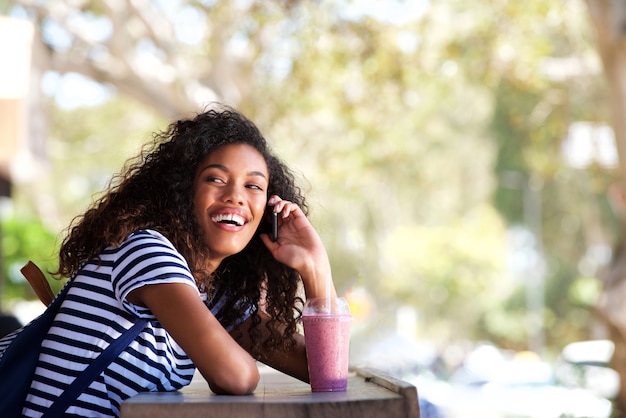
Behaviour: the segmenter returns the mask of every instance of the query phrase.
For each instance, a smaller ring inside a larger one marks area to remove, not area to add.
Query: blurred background
[[[0,0],[0,306],[3,328],[26,323],[44,309],[18,270],[30,259],[44,269],[56,268],[56,250],[71,219],[83,212],[128,158],[172,120],[193,115],[215,100],[236,107],[258,124],[274,149],[296,172],[310,197],[311,217],[329,250],[338,291],[349,299],[354,317],[350,360],[354,366],[374,367],[417,385],[424,417],[619,417],[626,411],[626,277],[624,204],[626,163],[626,2],[605,0],[518,1],[496,0],[267,0]]]

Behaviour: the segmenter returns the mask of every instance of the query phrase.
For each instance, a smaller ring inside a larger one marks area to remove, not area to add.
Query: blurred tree
[[[438,49],[450,60],[456,57],[467,84],[486,87],[492,94],[491,122],[486,133],[498,145],[493,168],[497,183],[493,202],[510,225],[520,225],[532,234],[529,243],[511,253],[528,265],[517,273],[520,290],[509,293],[505,311],[488,310],[481,323],[496,342],[501,338],[518,349],[533,336],[525,332],[517,342],[505,334],[531,308],[536,310],[537,322],[529,333],[550,329],[546,335],[536,335],[539,350],[544,337],[549,348],[555,349],[565,341],[587,338],[591,330],[594,293],[582,299],[573,296],[581,283],[598,272],[597,267],[606,261],[601,250],[611,241],[614,218],[607,208],[605,192],[615,177],[614,170],[595,161],[583,170],[569,165],[562,151],[569,145],[573,121],[605,122],[607,107],[604,100],[602,83],[584,4],[577,2],[482,2],[476,8],[463,1],[445,2],[446,14],[442,9],[439,14],[450,19],[436,21],[442,27],[456,27]]]
[[[81,1],[71,5],[66,2],[55,0],[43,3],[29,0],[14,1],[40,28],[38,41],[44,44],[48,55],[42,58],[46,69],[60,74],[77,73],[135,99],[162,114],[170,120],[197,110],[198,104],[218,99],[237,105],[246,93],[246,81],[251,74],[238,72],[249,70],[247,65],[252,57],[235,54],[233,46],[234,12],[238,10],[223,2],[200,3],[194,2],[117,2]],[[207,14],[211,14],[211,25],[205,25]]]
[[[215,98],[238,106],[253,117],[277,146],[314,185],[313,205],[323,208],[319,222],[327,239],[337,278],[343,288],[362,281],[374,293],[409,301],[426,298],[427,286],[406,287],[407,276],[419,277],[419,271],[400,274],[385,268],[385,264],[405,262],[382,246],[403,228],[426,223],[438,228],[468,217],[467,224],[485,222],[484,211],[477,210],[488,196],[490,144],[469,132],[480,127],[488,112],[488,94],[477,89],[463,90],[452,68],[443,74],[435,60],[422,72],[413,72],[432,51],[419,52],[415,23],[395,28],[371,18],[341,19],[341,4],[318,5],[300,4],[216,2],[209,4],[178,2],[173,6],[146,4],[139,10],[129,3],[103,5],[99,2],[83,2],[79,10],[61,2],[41,3],[22,0],[15,2],[38,23],[48,56],[46,69],[60,73],[77,72],[144,103],[166,118],[173,118]],[[77,194],[90,195],[98,190],[100,174],[79,168],[94,167],[92,155],[97,155],[101,173],[109,171],[111,159],[99,151],[111,148],[102,144],[115,129],[100,129],[84,111],[53,116],[51,156],[59,170],[54,178],[58,185],[44,188],[60,192],[70,184]],[[483,283],[482,290],[488,298],[489,280],[477,280],[478,276],[495,278],[497,274],[470,268],[466,277],[452,280]],[[57,214],[80,213],[71,197],[67,191],[56,198],[62,205]],[[448,297],[436,300],[443,306],[462,306],[463,293],[450,290]],[[431,304],[421,307],[426,318],[444,310]],[[185,34],[186,25],[192,24],[201,35],[192,41]],[[160,15],[158,22],[170,36],[154,35],[155,15]],[[415,246],[422,238],[404,236],[403,246]],[[443,290],[451,283],[434,279],[427,282]],[[459,99],[474,106],[474,115],[462,115],[465,106]],[[93,120],[111,114],[99,107]],[[177,10],[157,10],[161,7],[177,7]],[[438,102],[452,111],[442,112]],[[461,257],[460,264],[475,262]],[[120,119],[125,112],[119,111],[114,119]],[[444,261],[446,254],[435,254]],[[462,158],[470,152],[473,159]]]

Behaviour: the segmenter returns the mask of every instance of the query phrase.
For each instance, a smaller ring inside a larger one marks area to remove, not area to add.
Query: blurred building
[[[0,196],[10,196],[12,184],[32,178],[31,171],[37,161],[45,161],[45,137],[33,122],[38,119],[31,116],[38,114],[40,98],[38,84],[39,74],[33,70],[33,48],[35,33],[34,27],[29,21],[2,16],[0,20],[0,56],[3,63],[0,67]]]

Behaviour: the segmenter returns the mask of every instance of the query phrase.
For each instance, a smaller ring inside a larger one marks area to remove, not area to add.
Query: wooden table
[[[372,418],[377,417],[394,418],[399,417],[420,418],[417,390],[415,386],[371,369],[355,369],[350,372],[347,392],[312,393],[309,385],[265,366],[261,366],[261,380],[253,395],[245,396],[232,396],[216,395],[211,392],[203,378],[197,373],[190,385],[177,392],[143,393],[129,399],[122,404],[121,418],[146,418],[173,417],[180,418],[203,417],[253,418],[334,418]]]

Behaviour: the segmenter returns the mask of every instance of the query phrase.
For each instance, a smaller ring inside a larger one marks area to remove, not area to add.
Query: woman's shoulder
[[[114,290],[120,300],[124,300],[127,294],[134,289],[147,284],[170,283],[178,282],[189,284],[197,288],[194,278],[184,257],[179,253],[165,236],[155,230],[137,230],[129,235],[123,243],[118,247],[111,249],[111,253],[101,258],[100,263],[104,260],[108,261],[111,269],[111,279]]]
[[[129,263],[133,264],[151,260],[151,265],[160,260],[168,260],[173,261],[187,268],[187,263],[182,255],[164,235],[154,230],[148,229],[142,229],[131,233],[118,247],[110,248],[110,257],[114,260],[116,265]]]
[[[155,230],[149,229],[142,229],[135,231],[126,237],[120,245],[111,249],[117,253],[122,252],[142,250],[158,249],[170,251],[178,254],[178,252],[171,241],[161,233]]]
[[[162,233],[152,229],[141,229],[133,232],[124,240],[124,242],[135,241],[139,240],[146,241],[162,242],[167,244],[173,246],[169,239],[165,237]]]

